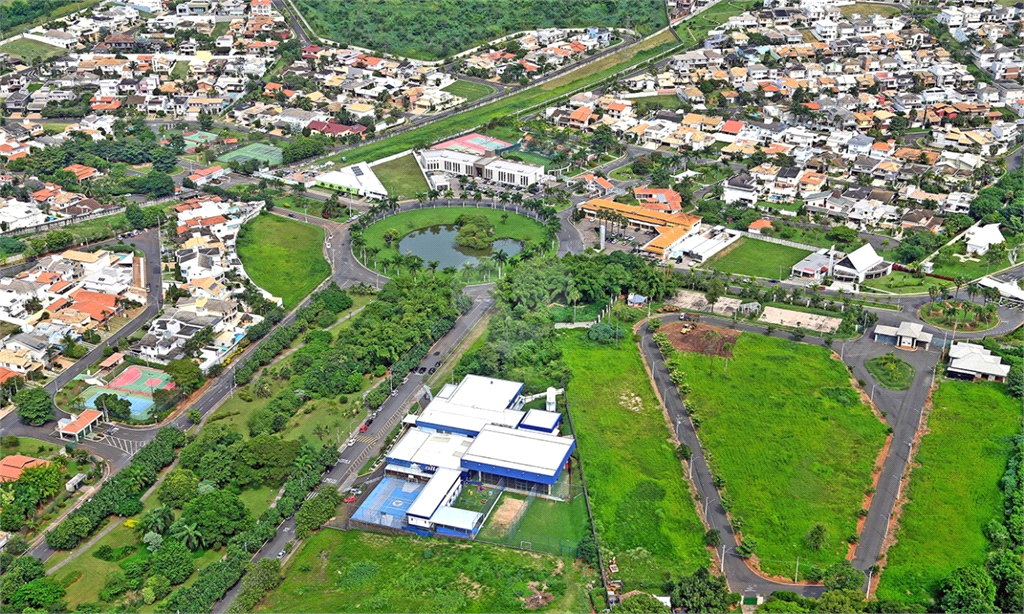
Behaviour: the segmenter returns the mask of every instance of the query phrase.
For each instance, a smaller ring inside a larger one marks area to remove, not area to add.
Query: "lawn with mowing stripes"
[[[405,200],[415,198],[417,194],[427,192],[429,188],[422,172],[412,154],[407,155],[375,166],[371,169],[387,190],[389,196],[393,196],[401,200]]]
[[[268,214],[258,216],[244,225],[238,237],[237,248],[246,273],[258,286],[283,300],[285,309],[293,308],[325,279],[331,272],[329,265],[323,256],[324,230],[318,227]]]
[[[487,85],[472,81],[463,80],[459,80],[443,88],[443,90],[459,97],[464,98],[467,102],[471,102],[495,92],[495,88]]]
[[[336,154],[328,159],[338,162],[344,157],[347,164],[380,159],[409,149],[425,147],[446,137],[488,122],[493,119],[513,116],[517,113],[543,104],[577,89],[589,87],[624,69],[641,63],[679,45],[677,41],[668,30],[643,41],[635,47],[620,50],[538,86],[489,104],[442,119],[398,135]]]
[[[767,278],[785,279],[793,266],[811,252],[809,251],[755,239],[744,238],[712,259],[705,267],[727,273]]]
[[[680,462],[676,457],[664,416],[641,360],[638,346],[627,338],[616,345],[599,345],[588,340],[584,331],[563,331],[557,343],[572,374],[566,392],[577,438],[580,456],[602,547],[613,552],[620,571],[616,577],[623,580],[625,590],[662,585],[667,574],[685,574],[708,565],[709,557],[704,544],[704,528],[698,517]]]
[[[1005,471],[1012,437],[1022,432],[1021,403],[1007,394],[1004,385],[999,383],[950,381],[942,382],[933,397],[933,405],[905,492],[908,500],[900,520],[895,544],[890,550],[877,592],[877,598],[919,603],[932,608],[940,582],[958,567],[984,564],[989,545],[983,529],[992,520],[1002,520],[1004,498],[998,482]]]
[[[872,485],[872,467],[886,437],[886,429],[850,386],[847,368],[824,348],[744,332],[737,340],[726,372],[724,359],[694,353],[674,352],[669,366],[684,373],[689,387],[688,408],[699,424],[698,433],[714,474],[725,480],[724,498],[732,505],[732,518],[742,518],[742,538],[755,540],[762,571],[789,577],[799,556],[801,567],[824,566],[843,560],[847,552],[846,539],[854,534],[866,489]],[[828,531],[823,547],[816,551],[805,545],[805,535],[820,522]]]

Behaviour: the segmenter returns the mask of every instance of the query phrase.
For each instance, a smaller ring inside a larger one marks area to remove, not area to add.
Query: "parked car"
[[[355,496],[350,496],[343,499],[343,502],[348,504],[353,503],[357,501],[357,497]]]
[[[426,372],[426,367],[419,367],[419,370],[418,368],[417,373],[422,374]]]
[[[368,429],[368,425],[364,423],[359,428],[359,432],[361,433],[365,433]]]

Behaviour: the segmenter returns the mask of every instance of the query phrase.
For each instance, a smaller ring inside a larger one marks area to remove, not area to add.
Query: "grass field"
[[[1011,265],[1008,257],[1004,257],[994,263],[989,263],[986,257],[982,255],[981,259],[962,261],[952,258],[948,261],[936,262],[933,270],[934,274],[953,278],[962,277],[973,280],[1008,267]]]
[[[414,199],[418,193],[424,193],[428,191],[429,187],[412,153],[400,158],[374,166],[372,170],[387,190],[389,196],[394,196],[401,200]]]
[[[171,71],[170,76],[173,79],[178,80],[178,79],[182,80],[187,79],[189,67],[189,62],[185,61],[177,61]]]
[[[1005,470],[1011,436],[1021,433],[1021,402],[1009,396],[1001,383],[943,381],[933,396],[933,407],[905,492],[908,499],[901,518],[896,543],[890,550],[877,592],[878,598],[921,603],[935,608],[933,598],[940,582],[952,571],[963,566],[984,564],[989,543],[983,532],[989,520],[1003,518],[1003,496],[998,483]]]
[[[477,543],[399,536],[388,536],[358,531],[324,530],[310,538],[287,566],[283,583],[266,597],[256,609],[262,612],[523,612],[524,604],[520,597],[531,595],[530,581],[546,583],[555,600],[541,611],[569,612],[588,612],[592,610],[586,595],[586,583],[593,580],[593,574],[574,563],[547,556]]]
[[[472,81],[463,80],[459,80],[442,89],[456,96],[464,98],[468,102],[472,102],[492,93],[496,90],[493,87]]]
[[[12,27],[4,27],[3,37],[7,38],[12,37],[21,32],[32,29],[34,26],[45,24],[71,14],[91,7],[99,3],[99,0],[66,0],[63,4],[51,10],[44,13],[35,19],[25,23]],[[0,5],[12,4],[15,0],[1,0]]]
[[[657,104],[666,109],[677,109],[682,107],[682,102],[677,96],[671,95],[657,95],[655,96],[645,97],[634,99],[635,103]]]
[[[708,555],[703,542],[704,529],[687,486],[681,464],[676,458],[666,423],[635,344],[627,339],[614,346],[595,345],[578,331],[564,331],[558,344],[573,375],[566,392],[575,427],[580,457],[586,478],[601,545],[615,555],[626,590],[647,586],[660,586],[667,573],[684,574],[708,565]]]
[[[503,155],[504,158],[509,159],[517,159],[523,162],[543,166],[547,168],[552,164],[552,160],[544,155],[531,151],[527,151],[515,150]]]
[[[320,228],[272,215],[260,215],[245,224],[243,232],[248,236],[240,235],[237,248],[246,272],[257,285],[283,300],[286,309],[293,308],[331,273],[330,266],[324,258],[322,252],[325,232]]]
[[[678,46],[674,37],[667,31],[645,40],[633,48],[620,50],[543,84],[487,105],[449,117],[389,138],[339,153],[328,159],[338,162],[345,156],[347,164],[380,159],[409,149],[424,147],[445,137],[488,122],[493,119],[513,116],[518,112],[536,107],[572,91],[590,86],[611,76],[619,71],[643,62]],[[737,9],[734,14],[742,12]]]
[[[766,278],[777,278],[782,279],[787,278],[792,267],[810,252],[800,249],[754,239],[742,238],[733,246],[711,260],[705,268],[731,273]]]
[[[34,58],[46,59],[67,53],[65,49],[33,40],[25,39],[19,39],[3,44],[0,48],[0,52],[9,54],[25,61],[30,61]]]
[[[506,528],[495,523],[493,514],[488,519],[478,535],[477,540],[519,546],[528,541],[528,548],[535,551],[569,556],[572,550],[590,530],[585,498],[581,495],[568,502],[556,501],[539,498],[534,499],[525,513],[515,533],[510,535],[506,533]],[[494,508],[499,509],[504,499],[516,499],[525,501],[527,496],[520,493],[504,492]],[[486,509],[477,511],[486,513]]]
[[[907,272],[899,271],[894,271],[888,275],[877,279],[865,281],[861,286],[867,291],[871,289],[900,294],[927,293],[929,286],[936,286],[942,288],[952,287],[952,282],[932,277],[916,277]]]
[[[743,519],[743,539],[755,539],[762,570],[790,577],[798,555],[802,566],[825,566],[843,559],[847,552],[846,539],[854,533],[866,488],[871,487],[871,469],[886,436],[886,429],[849,385],[849,374],[841,362],[830,358],[827,349],[744,332],[737,340],[725,376],[723,360],[699,354],[676,352],[669,363],[684,372],[691,389],[688,404],[700,423],[698,434],[709,456],[712,472],[725,480],[725,497],[733,504],[732,515]],[[803,538],[819,522],[827,528],[827,537],[819,552],[807,547]]]
[[[379,263],[383,258],[392,259],[399,254],[398,247],[401,239],[396,240],[388,248],[383,238],[384,233],[393,228],[403,237],[416,230],[439,225],[452,225],[460,215],[467,214],[484,216],[494,225],[496,238],[510,238],[525,242],[537,242],[543,240],[543,230],[541,225],[530,218],[512,213],[504,224],[500,221],[504,211],[486,208],[460,207],[440,207],[433,209],[423,209],[404,212],[387,218],[370,225],[363,232],[367,247],[380,248],[375,260]],[[374,261],[363,264],[373,269]],[[378,265],[377,269],[386,274],[384,270]]]
[[[888,17],[901,13],[901,8],[897,6],[884,5],[873,3],[854,3],[853,5],[840,6],[840,11],[843,17],[849,18],[856,13],[864,17],[877,14]]]
[[[723,23],[730,17],[755,8],[758,4],[751,0],[743,0],[736,2],[720,2],[710,7],[699,15],[678,25],[676,29],[685,46],[689,48],[702,43],[708,31]]]
[[[51,443],[32,438],[24,437],[19,437],[19,444],[15,447],[10,447],[4,446],[0,447],[0,458],[18,454],[38,458],[47,458],[57,451],[60,447]]]

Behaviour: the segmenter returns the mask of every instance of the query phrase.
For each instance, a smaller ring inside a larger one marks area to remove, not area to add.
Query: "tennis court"
[[[381,481],[352,516],[352,520],[394,528],[401,528],[405,523],[405,515],[407,511],[418,496],[424,485],[386,476]]]
[[[479,155],[484,155],[501,149],[505,149],[512,146],[513,144],[478,133],[471,133],[441,143],[432,147],[432,149],[439,150],[450,150]]]
[[[134,393],[123,390],[97,386],[91,386],[83,392],[81,396],[85,401],[85,406],[89,408],[98,409],[95,404],[95,398],[102,394],[109,393],[129,401],[131,405],[131,415],[134,420],[147,420],[150,416],[150,411],[154,405],[154,403],[151,396],[138,393]]]
[[[119,391],[139,394],[143,396],[152,396],[153,391],[161,388],[167,390],[173,389],[175,386],[170,375],[162,371],[146,367],[130,365],[108,382],[107,387]]]
[[[282,164],[282,149],[273,145],[258,143],[253,143],[224,154],[217,158],[217,161],[226,163],[235,162],[243,163],[249,160],[257,160],[266,164]]]

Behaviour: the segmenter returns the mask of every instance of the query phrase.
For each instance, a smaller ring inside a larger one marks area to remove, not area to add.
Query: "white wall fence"
[[[746,231],[739,231],[746,237],[758,240],[810,251],[815,252],[823,248],[793,241]]]

